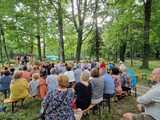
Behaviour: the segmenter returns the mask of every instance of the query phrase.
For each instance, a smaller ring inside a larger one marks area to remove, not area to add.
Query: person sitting
[[[142,113],[137,114],[131,113],[125,113],[123,116],[123,120],[160,120],[160,68],[159,70],[157,69],[152,72],[153,76],[152,76],[151,80],[156,81],[157,84],[154,86],[148,91],[143,95],[137,98],[137,101],[139,105],[138,104],[139,111],[140,109]],[[153,73],[158,73],[157,75]]]
[[[22,71],[23,69],[22,74],[22,78],[26,79],[28,81],[32,80],[31,79],[31,72],[29,72],[27,66],[25,66],[27,65],[23,66]]]
[[[70,83],[69,87],[72,87],[75,82],[75,78],[74,73],[72,70],[72,64],[67,64],[66,67],[67,71],[63,74],[66,75],[69,79],[69,85]]]
[[[102,60],[99,66],[100,69],[106,69],[106,65],[105,60]]]
[[[112,79],[114,80],[115,88],[115,93],[119,101],[121,99],[122,91],[121,81],[120,77],[119,73],[120,74],[119,68],[115,67],[112,69]]]
[[[12,77],[11,76],[9,71],[7,70],[6,69],[3,73],[3,74],[0,78],[0,90],[3,94],[4,93],[6,99],[7,95],[7,92],[9,92],[10,85]]]
[[[92,80],[91,78],[92,91],[92,95],[91,102],[94,106],[95,105],[103,101],[103,95],[104,85],[104,81],[102,77],[101,79],[98,68],[94,68],[91,70],[91,74]]]
[[[46,78],[45,80],[46,76],[46,73],[41,72],[40,77],[38,80],[39,86],[38,84],[38,89],[39,93],[38,94],[38,98],[43,99],[44,99],[44,98],[47,94],[47,89]]]
[[[74,72],[76,83],[80,82],[80,78],[82,70],[81,69],[79,65],[77,64],[75,69]]]
[[[10,69],[10,75],[13,76],[15,71],[15,69],[16,68],[12,67]]]
[[[58,87],[57,74],[58,71],[54,68],[53,67],[50,71],[51,75],[48,75],[46,79],[46,83],[48,88],[48,92],[52,92],[50,91],[54,92],[57,88]]]
[[[120,69],[120,77],[121,81],[122,91],[125,91],[123,92],[127,95],[131,93],[131,81],[129,76],[128,75],[126,66],[121,66]]]
[[[111,75],[109,75],[106,71],[106,69],[102,69],[101,68],[100,73],[104,80],[104,99],[107,99],[113,97],[115,94],[115,87],[114,80],[113,80]]]
[[[88,71],[83,71],[81,74],[80,78],[80,82],[76,84],[74,90],[75,88],[76,100],[76,107],[82,109],[80,110],[84,110],[86,109],[90,106],[91,102],[92,91],[92,87],[90,83],[89,84],[89,79],[90,75]]]
[[[40,73],[39,66],[35,65],[34,65],[32,69],[31,74],[38,73]]]
[[[71,101],[73,100],[74,94],[73,90],[71,88],[67,88],[69,84],[69,80],[67,76],[65,75],[59,75],[58,78],[58,88],[54,93],[52,92],[48,93],[43,102],[42,103],[42,113],[41,117],[42,117],[46,120],[75,120],[74,112],[73,111],[70,105]]]
[[[107,72],[110,73],[111,73],[112,70],[115,66],[115,64],[111,62],[109,62],[107,68]]]
[[[35,73],[32,75],[32,79],[29,83],[29,91],[31,96],[34,97],[38,96],[38,90],[39,82],[38,81],[40,77],[39,73]]]
[[[13,100],[17,100],[22,98],[26,98],[30,96],[29,93],[29,85],[27,81],[28,80],[26,80],[23,78],[22,77],[23,72],[21,71],[17,71],[13,76],[13,80],[11,81],[10,90],[10,99]]]

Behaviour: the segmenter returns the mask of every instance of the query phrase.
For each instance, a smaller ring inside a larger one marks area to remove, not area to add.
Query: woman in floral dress
[[[70,105],[72,100],[73,100],[74,94],[72,89],[67,89],[68,85],[68,77],[64,75],[59,75],[58,79],[59,87],[55,92],[55,93],[50,92],[46,97],[43,102],[43,115],[45,119],[46,120],[75,120],[74,113]]]
[[[121,84],[120,75],[119,76],[120,73],[119,68],[115,67],[112,69],[112,78],[114,81],[115,85],[115,89],[116,95],[118,99],[119,100],[120,100],[122,93],[122,88]]]

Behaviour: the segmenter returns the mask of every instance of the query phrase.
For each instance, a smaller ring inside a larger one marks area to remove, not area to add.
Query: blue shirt
[[[30,80],[29,87],[30,95],[33,96],[37,96],[38,94],[38,88],[39,84],[38,80],[32,80],[31,82]]]
[[[4,76],[6,75],[0,77],[0,90],[6,90],[10,88],[10,85],[12,77],[10,75],[8,76]]]
[[[111,76],[112,75],[110,75],[106,73],[105,73],[103,77],[104,79],[104,94],[114,94],[115,92],[115,86],[114,81]]]
[[[82,70],[79,68],[74,71],[74,72],[76,83],[80,82],[80,78]]]
[[[58,85],[57,76],[55,75],[49,75],[48,77],[47,75],[46,83],[48,87],[48,93],[51,92],[55,92],[56,88],[57,90]]]

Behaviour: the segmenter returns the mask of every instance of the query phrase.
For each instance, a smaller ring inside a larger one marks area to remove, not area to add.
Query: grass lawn
[[[123,114],[124,113],[129,111],[130,112],[136,112],[136,107],[135,98],[133,96],[129,96],[116,103],[117,102],[112,102],[112,108],[111,113],[108,113],[107,107],[105,107],[102,113],[102,116],[100,117],[96,114],[90,114],[90,117],[86,118],[85,120],[116,120],[120,120]],[[41,102],[38,100],[28,100],[30,101],[26,101],[24,105],[24,109],[20,108],[14,113],[11,112],[11,105],[7,106],[7,112],[3,113],[0,113],[0,120],[37,120],[33,118],[36,118],[40,110],[40,106]]]

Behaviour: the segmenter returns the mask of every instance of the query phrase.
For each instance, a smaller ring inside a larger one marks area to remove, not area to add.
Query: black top
[[[80,83],[77,83],[75,87],[75,91],[77,96],[76,104],[78,109],[79,108],[83,110],[87,109],[91,103],[91,97],[92,93],[91,95],[92,91],[92,88],[90,83],[88,86],[87,86],[79,82]]]

